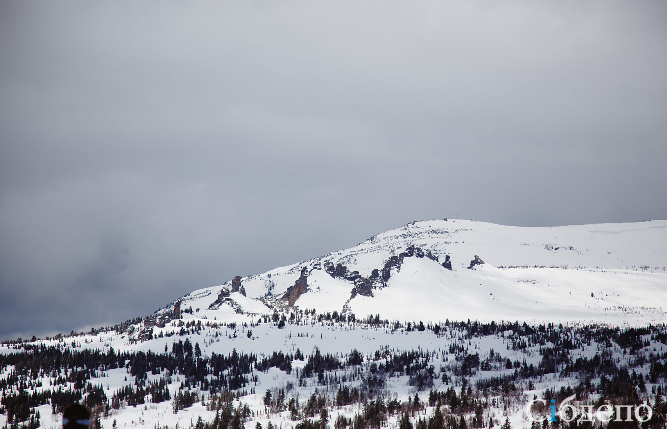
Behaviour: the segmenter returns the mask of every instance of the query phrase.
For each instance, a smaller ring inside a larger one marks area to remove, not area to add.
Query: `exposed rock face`
[[[241,276],[236,276],[232,279],[231,286],[231,292],[238,292],[242,294],[244,296],[246,296],[246,292],[242,284],[241,283]]]
[[[231,286],[231,292],[239,292],[241,287],[241,278],[240,276],[236,276],[232,281]]]
[[[179,300],[174,304],[173,315],[173,319],[180,319],[181,315],[181,301]]]
[[[232,292],[239,292],[246,297],[245,290],[241,283],[241,276],[235,276],[231,282],[231,289],[227,287],[222,288],[215,302],[212,303],[209,307],[209,309],[218,309],[222,303],[226,302],[231,305],[235,304],[235,302],[229,298]]]
[[[369,297],[373,297],[373,286],[380,281],[379,270],[374,268],[369,278],[360,277],[359,279],[355,280],[355,287],[352,293],[352,298],[357,294]]]
[[[223,302],[229,298],[230,294],[230,292],[228,288],[223,288],[220,292],[215,302],[214,302],[209,306],[209,310],[214,309],[218,309]]]
[[[386,286],[391,274],[391,269],[396,267],[399,271],[403,262],[406,257],[428,258],[436,262],[439,262],[437,257],[430,251],[412,245],[398,255],[391,256],[386,262],[381,270],[374,269],[368,278],[362,277],[357,270],[350,272],[347,267],[339,263],[335,266],[330,262],[325,262],[324,267],[326,272],[333,278],[342,278],[354,283],[354,287],[351,293],[351,300],[358,295],[373,297],[373,288]],[[451,263],[447,255],[446,263],[451,270]]]
[[[378,269],[374,269],[370,277],[366,278],[362,277],[358,271],[349,271],[347,267],[339,263],[335,266],[330,262],[325,262],[325,271],[333,278],[342,278],[348,281],[353,282],[355,286],[351,293],[351,298],[353,298],[358,294],[370,297],[374,296],[372,292],[374,282],[378,281],[379,275]]]
[[[382,270],[382,281],[386,284],[390,277],[391,273],[391,267],[396,267],[399,271],[405,257],[414,257],[421,258],[426,257],[438,263],[438,258],[434,255],[429,250],[425,251],[422,249],[411,244],[405,251],[401,253],[397,256],[392,256],[385,264]]]
[[[384,284],[390,279],[391,273],[391,268],[394,267],[400,270],[404,258],[406,253],[402,253],[397,256],[391,256],[389,260],[385,264],[382,270],[382,280]]]
[[[361,277],[358,271],[352,271],[350,272],[346,266],[339,263],[335,266],[330,262],[325,262],[325,271],[333,278],[342,278],[346,280],[354,282]]]
[[[477,255],[475,255],[473,260],[471,261],[469,266],[468,269],[472,269],[477,265],[485,264],[484,263],[484,261]]]
[[[382,280],[385,285],[390,278],[391,274],[391,269],[396,267],[399,271],[405,257],[410,257],[415,256],[415,246],[409,246],[404,253],[403,251],[398,255],[391,256],[384,266],[382,270]],[[418,247],[417,257],[423,257],[423,252]]]
[[[447,254],[445,260],[442,264],[443,267],[451,271],[452,270],[452,266],[450,256],[448,255]]]
[[[371,279],[361,277],[355,281],[355,286],[352,292],[352,298],[358,294],[369,297],[373,297],[373,284]]]
[[[241,308],[238,303],[231,298],[230,297],[232,292],[238,292],[245,296],[246,296],[246,292],[241,282],[241,276],[235,276],[231,282],[231,287],[223,287],[220,292],[215,302],[214,302],[209,306],[209,310],[214,310],[219,308],[224,302],[234,308],[237,313],[242,313]]]
[[[293,306],[296,301],[302,294],[306,293],[308,289],[307,278],[307,268],[304,267],[302,270],[301,275],[295,282],[293,286],[289,287],[285,293],[282,297],[282,301],[287,301],[289,306]]]

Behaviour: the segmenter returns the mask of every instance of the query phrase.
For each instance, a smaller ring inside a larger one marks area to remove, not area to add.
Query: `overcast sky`
[[[147,315],[188,292],[352,246],[377,233],[417,220],[452,217],[526,226],[638,221],[667,218],[667,3],[663,1],[465,1],[397,0],[275,1],[234,1],[0,2],[0,339],[48,335],[121,322],[131,317]]]

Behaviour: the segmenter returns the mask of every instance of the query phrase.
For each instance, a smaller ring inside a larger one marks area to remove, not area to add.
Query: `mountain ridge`
[[[441,228],[443,220],[412,224],[378,235],[354,247],[253,276],[236,277],[222,285],[196,290],[153,314],[111,327],[44,338],[0,343],[0,426],[29,429],[58,427],[63,407],[78,400],[93,409],[94,428],[219,428],[350,429],[386,427],[451,429],[493,427],[535,428],[532,416],[546,422],[546,411],[529,408],[531,398],[555,398],[560,402],[577,395],[577,406],[599,406],[603,400],[616,404],[653,404],[652,428],[664,423],[667,412],[662,390],[667,379],[667,326],[663,306],[666,275],[664,266],[640,264],[663,261],[667,222],[616,224],[526,230],[456,220],[457,228]],[[588,264],[574,267],[531,265],[527,262]],[[608,268],[613,264],[639,263],[631,268]]]
[[[549,227],[518,227],[463,220],[446,219],[414,222],[373,236],[355,246],[259,274],[235,279],[214,287],[196,290],[180,299],[183,305],[199,308],[209,318],[233,318],[228,309],[235,313],[266,314],[292,307],[361,316],[376,315],[403,320],[505,320],[604,323],[627,325],[642,325],[667,320],[667,280],[664,257],[667,253],[667,221],[595,224]],[[210,307],[226,299],[226,306]],[[175,302],[161,311],[169,311]]]

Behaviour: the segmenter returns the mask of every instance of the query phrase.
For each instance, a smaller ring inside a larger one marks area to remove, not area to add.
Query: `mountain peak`
[[[319,312],[353,313],[359,317],[376,314],[401,320],[509,320],[579,322],[605,322],[615,324],[642,324],[664,321],[667,298],[664,256],[667,252],[667,221],[546,227],[516,227],[466,220],[444,219],[411,222],[401,227],[375,235],[353,247],[257,275],[235,279],[220,286],[196,291],[184,297],[183,302],[206,312],[207,316],[223,318],[243,313],[268,313],[286,308],[315,309]]]

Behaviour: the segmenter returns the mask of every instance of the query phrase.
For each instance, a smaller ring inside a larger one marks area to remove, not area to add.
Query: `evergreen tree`
[[[508,417],[506,417],[505,421],[501,427],[501,429],[512,429],[511,426],[510,422]]]
[[[399,429],[413,429],[413,426],[411,422],[407,413],[403,413],[403,415],[400,421],[399,425]]]

